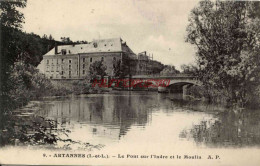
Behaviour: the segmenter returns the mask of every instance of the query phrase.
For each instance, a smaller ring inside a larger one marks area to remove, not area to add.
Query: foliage
[[[260,47],[260,30],[259,26],[260,24],[259,15],[260,14],[251,9],[259,8],[259,2],[235,1],[220,1],[212,2],[208,0],[205,0],[200,2],[198,7],[194,8],[191,12],[187,29],[187,41],[197,46],[197,58],[200,71],[198,75],[203,82],[206,88],[216,89],[228,98],[232,103],[236,103],[243,107],[246,104],[250,102],[252,98],[259,97],[255,90],[260,84],[260,61],[259,57]]]
[[[123,56],[125,57],[121,60],[117,60],[113,61],[113,71],[114,75],[112,76],[119,78],[123,78],[130,74],[130,66],[135,66],[132,63],[136,64],[137,63],[133,61],[127,56]]]
[[[73,43],[70,39],[70,37],[61,37],[61,41],[66,44],[73,44]]]
[[[91,84],[86,80],[82,81],[81,80],[73,82],[73,93],[78,94],[86,94],[90,92]]]
[[[203,86],[193,86],[189,88],[188,89],[188,94],[196,99],[202,99],[208,101],[209,103],[213,103],[215,104],[220,103],[225,106],[230,106],[227,102],[227,97],[223,96],[223,94],[219,91],[215,89],[210,89]]]
[[[107,75],[106,70],[107,67],[103,64],[103,61],[96,61],[90,65],[89,70],[89,74],[88,78],[89,76],[88,80],[91,82],[93,82],[95,80],[100,78],[100,77],[102,78]]]
[[[186,74],[195,75],[198,73],[198,69],[197,66],[189,64],[189,65],[184,64],[182,65],[181,66],[182,73]]]
[[[20,11],[16,10],[17,6],[18,8],[22,8],[26,7],[26,4],[27,0],[14,1],[12,0],[4,0],[6,1],[1,1],[0,6],[1,11],[2,11],[0,16],[1,22],[1,26],[3,26],[13,28],[22,28],[21,23],[23,23],[24,15]]]
[[[127,71],[128,71],[126,67],[124,67],[124,64],[120,61],[122,60],[116,60],[118,61],[114,61],[113,64],[113,69],[114,77],[122,78],[126,76],[127,75]]]
[[[7,84],[8,78],[8,74],[9,68],[13,63],[18,55],[19,49],[17,49],[16,40],[17,39],[14,33],[16,31],[23,26],[20,24],[23,23],[23,18],[24,20],[23,14],[17,10],[15,9],[18,8],[24,8],[26,5],[26,0],[22,0],[20,1],[1,1],[0,4],[0,9],[1,13],[0,18],[0,34],[1,32],[0,45],[0,77],[1,75],[0,82],[0,130],[3,129],[5,116],[4,118],[4,116],[7,111],[11,109],[4,105],[10,101],[10,99],[8,95],[9,90],[13,87]]]
[[[162,71],[161,70],[160,75],[166,76],[170,76],[175,75],[180,73],[180,71],[179,71],[174,67],[176,66],[166,65]]]
[[[63,96],[72,93],[72,90],[62,86],[55,87],[43,74],[39,73],[36,67],[41,61],[44,54],[57,44],[66,44],[61,42],[55,41],[51,35],[45,35],[41,38],[40,36],[33,33],[26,33],[21,31],[23,20],[24,18],[22,13],[16,8],[24,8],[26,5],[26,0],[12,1],[14,0],[7,0],[3,1],[0,1],[0,31],[1,35],[0,40],[0,80],[0,144],[10,144],[16,139],[25,140],[26,137],[18,134],[14,124],[17,117],[13,115],[15,109],[28,103],[28,101],[41,97],[54,95],[55,96]],[[54,143],[56,138],[52,136],[48,138],[46,137],[45,128],[35,128],[40,131],[30,139],[35,141],[33,142],[41,141],[41,136],[45,138],[43,141],[51,143],[53,138]],[[26,127],[30,128],[33,126],[28,126]]]

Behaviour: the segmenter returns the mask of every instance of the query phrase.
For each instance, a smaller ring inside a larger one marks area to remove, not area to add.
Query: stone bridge
[[[152,76],[147,75],[143,76],[132,76],[133,81],[134,80],[139,80],[130,88],[135,89],[137,89],[141,87],[154,87],[158,88],[158,92],[183,92],[184,95],[186,95],[187,88],[194,85],[201,86],[202,84],[202,82],[198,80],[195,76],[179,74],[180,75],[170,76],[156,76],[150,75]],[[145,84],[149,86],[140,86],[140,84]]]

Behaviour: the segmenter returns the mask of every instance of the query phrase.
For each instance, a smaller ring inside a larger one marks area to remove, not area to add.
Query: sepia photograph
[[[260,166],[260,1],[220,0],[0,0],[0,165],[127,165],[220,166]]]

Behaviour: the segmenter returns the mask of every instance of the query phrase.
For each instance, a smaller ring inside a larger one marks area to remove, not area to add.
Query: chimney
[[[55,54],[58,54],[58,48],[56,43],[55,46]]]

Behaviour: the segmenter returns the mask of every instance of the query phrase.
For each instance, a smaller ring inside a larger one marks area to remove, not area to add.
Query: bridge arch
[[[201,86],[202,84],[200,81],[193,79],[189,80],[171,80],[169,84],[169,86],[171,86],[175,84],[190,85],[194,85]]]
[[[134,86],[132,83],[132,89],[141,88],[149,88],[153,87],[158,89],[158,92],[166,92],[171,88],[174,86],[178,86],[175,88],[179,88],[179,92],[181,89],[184,93],[184,90],[194,85],[200,86],[203,84],[196,78],[198,77],[192,76],[181,75],[178,75],[174,76],[161,76],[157,77],[149,76],[134,76],[130,79],[135,80]],[[165,86],[160,86],[161,83],[166,84],[166,88]],[[138,82],[139,80],[141,82]],[[135,82],[136,80],[137,82]]]

